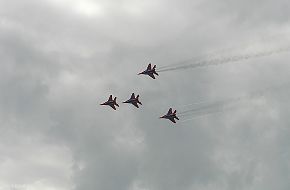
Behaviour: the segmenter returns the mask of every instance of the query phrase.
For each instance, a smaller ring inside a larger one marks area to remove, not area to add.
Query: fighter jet
[[[112,96],[111,94],[108,100],[108,101],[105,102],[99,105],[107,105],[111,106],[115,111],[116,109],[115,105],[119,107],[119,106],[116,101],[117,97],[116,96],[113,100]]]
[[[155,69],[156,69],[156,65],[153,66],[153,68],[151,68],[151,63],[149,63],[146,70],[138,74],[138,75],[142,74],[147,75],[154,79],[155,79],[155,78],[154,74],[158,76],[158,74]]]
[[[168,119],[174,123],[176,123],[175,119],[179,120],[179,119],[176,115],[176,109],[173,113],[172,110],[172,108],[170,108],[167,114],[163,116],[159,117],[161,118]]]
[[[125,103],[130,103],[134,105],[135,107],[139,108],[138,103],[141,105],[143,104],[139,101],[139,96],[138,94],[135,98],[135,94],[133,92],[129,100],[122,102]]]

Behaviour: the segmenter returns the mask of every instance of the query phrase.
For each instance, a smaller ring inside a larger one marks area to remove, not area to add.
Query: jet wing
[[[111,96],[110,94],[109,101],[114,100],[112,98],[112,94]]]
[[[170,118],[168,119],[174,123],[175,123],[177,122],[173,119],[175,118]]]
[[[111,104],[110,105],[115,111],[116,109],[115,105]]]
[[[130,99],[135,99],[135,94],[133,92]]]
[[[149,73],[148,75],[152,78],[155,79],[155,77],[153,73]]]
[[[136,103],[138,102],[132,102],[132,103],[135,107],[139,108],[138,104]]]

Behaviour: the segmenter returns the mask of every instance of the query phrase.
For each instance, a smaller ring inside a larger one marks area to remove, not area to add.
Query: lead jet
[[[135,94],[133,92],[129,100],[122,102],[125,103],[130,103],[134,105],[135,107],[139,108],[138,102],[141,106],[142,104],[139,100],[139,96],[138,94],[135,98]]]
[[[172,108],[170,108],[167,114],[163,116],[159,117],[161,118],[168,119],[174,123],[176,123],[175,119],[179,120],[179,119],[176,115],[176,109],[173,113],[172,110]]]
[[[114,100],[111,94],[108,100],[108,101],[105,102],[99,105],[108,105],[114,109],[115,111],[116,109],[115,105],[116,106],[118,106],[119,108],[119,106],[116,101],[117,97],[114,98]]]
[[[158,76],[158,74],[155,69],[156,69],[156,65],[153,66],[153,68],[151,68],[151,63],[149,63],[146,70],[142,72],[141,71],[138,75],[142,74],[147,75],[154,79],[155,79],[155,78],[154,74]]]

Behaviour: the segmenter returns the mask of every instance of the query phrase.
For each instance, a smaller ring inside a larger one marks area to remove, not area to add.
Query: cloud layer
[[[216,56],[275,48],[290,44],[289,37],[290,28],[288,23],[290,3],[286,0],[270,1],[231,1],[227,0],[211,1],[177,1],[151,0],[147,1],[125,0],[120,1],[66,0],[32,0],[22,1],[0,1],[0,124],[0,189],[18,189],[93,190],[97,189],[108,190],[169,190],[173,189],[190,190],[195,189],[212,190],[221,189],[236,190],[251,189],[255,190],[290,189],[290,170],[289,91],[287,85],[269,91],[260,97],[244,102],[235,109],[192,119],[175,124],[157,118],[171,107],[182,110],[188,107],[194,110],[192,103],[202,101],[217,101],[233,97],[237,97],[284,84],[288,81],[290,56],[287,52],[231,64],[161,73],[156,81],[144,76],[136,76],[150,61],[158,67],[190,60],[199,55]],[[128,105],[122,105],[118,111],[99,106],[111,94],[117,95],[119,102],[128,99],[132,91],[139,95],[143,105],[140,110]]]

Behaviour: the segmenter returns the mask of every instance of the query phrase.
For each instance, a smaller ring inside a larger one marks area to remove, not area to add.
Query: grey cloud
[[[6,158],[17,160],[7,151],[19,145],[21,151],[15,150],[14,154],[23,157],[20,161],[32,170],[26,177],[26,183],[30,184],[41,179],[50,181],[50,185],[55,183],[55,189],[128,189],[132,190],[145,189],[240,189],[289,189],[289,153],[288,109],[287,88],[273,92],[234,111],[201,117],[191,121],[180,123],[174,127],[168,122],[157,118],[170,107],[176,107],[202,100],[208,101],[219,100],[228,97],[236,97],[288,81],[288,65],[283,63],[290,59],[287,53],[243,63],[168,73],[164,73],[155,81],[135,75],[150,62],[161,66],[182,61],[213,50],[236,46],[243,48],[240,44],[250,44],[261,36],[271,36],[282,31],[287,33],[287,1],[219,1],[215,2],[205,1],[149,1],[145,2],[121,1],[117,3],[112,1],[94,1],[104,8],[103,15],[90,17],[74,12],[72,4],[79,1],[64,1],[58,4],[51,1],[30,1],[24,2],[12,1],[1,2],[1,21],[0,44],[1,66],[0,83],[1,93],[0,98],[2,131],[12,127],[10,138],[38,138],[36,147],[29,143],[23,147],[12,141],[2,151]],[[131,92],[139,93],[144,105],[138,110],[123,104],[116,113],[109,108],[97,106],[111,94],[117,95],[119,102],[128,98]],[[63,150],[67,150],[65,160],[48,157],[52,164],[38,167],[37,160],[42,158],[37,149],[52,151],[57,156]],[[10,178],[21,178],[15,168],[11,166]],[[32,160],[27,160],[29,154],[37,154]],[[1,180],[0,183],[11,183],[11,180]],[[66,175],[72,175],[69,183]],[[285,34],[278,39],[283,42]],[[71,165],[69,174],[67,165]],[[14,167],[22,168],[21,164]],[[5,144],[1,137],[1,144]],[[66,170],[62,174],[59,170]]]

